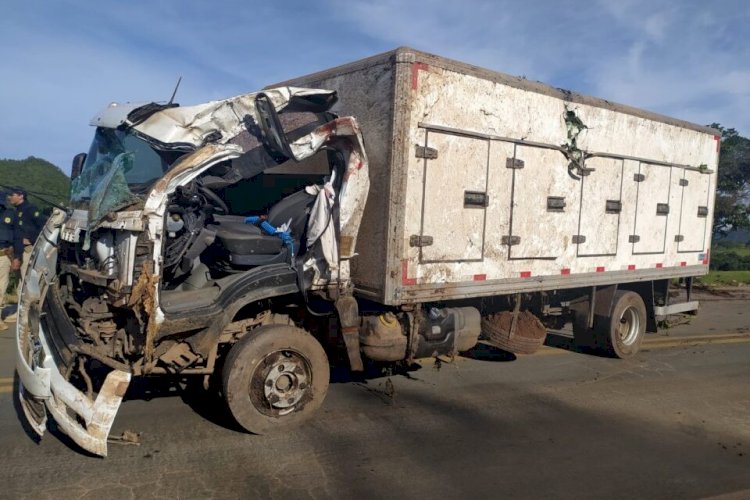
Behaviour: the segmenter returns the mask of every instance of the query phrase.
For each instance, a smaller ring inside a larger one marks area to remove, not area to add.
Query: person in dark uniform
[[[24,278],[33,246],[45,222],[45,218],[40,209],[29,203],[26,199],[27,192],[21,188],[12,188],[8,197],[8,201],[15,207],[16,223],[16,229],[17,236],[14,247],[14,252],[15,258],[21,258],[21,279]],[[6,322],[14,322],[17,316],[14,314],[5,319]]]
[[[0,312],[4,309],[5,303],[5,296],[9,282],[10,273],[21,268],[21,261],[18,257],[14,256],[15,251],[14,247],[24,248],[17,244],[21,243],[16,230],[16,211],[8,207],[5,202],[5,193],[0,193]],[[7,330],[7,326],[4,321],[0,321],[0,331]]]

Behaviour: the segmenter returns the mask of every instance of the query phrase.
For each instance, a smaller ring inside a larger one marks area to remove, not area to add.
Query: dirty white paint
[[[360,230],[359,241],[367,241],[359,257],[367,269],[355,268],[353,279],[361,293],[392,304],[609,283],[705,274],[708,266],[700,257],[709,247],[718,154],[714,130],[560,90],[407,49],[400,50],[287,82],[334,89],[340,94],[336,112],[357,117],[363,129],[375,178],[363,220],[369,223]],[[556,149],[569,140],[564,114],[567,106],[587,127],[577,138],[577,146],[588,155],[585,166],[596,170],[580,180],[568,175],[568,159]],[[485,210],[464,207],[462,192],[485,189],[489,199]],[[432,146],[439,151],[436,159],[417,158],[416,146]],[[433,236],[433,246],[420,248],[409,245],[413,236]],[[564,197],[564,211],[547,210],[547,197]],[[606,200],[621,201],[620,213],[606,213]],[[709,217],[696,221],[698,201],[709,208]],[[507,169],[508,157],[524,161],[523,169]],[[656,215],[657,203],[669,204],[669,215]],[[502,237],[520,237],[520,242],[509,249]],[[686,188],[678,184],[683,176],[693,179]],[[634,182],[635,173],[646,176],[643,182]],[[585,236],[584,242],[574,243],[574,236]],[[632,235],[641,237],[637,243],[629,242]],[[380,283],[372,274],[386,277]],[[371,92],[363,92],[363,82]]]

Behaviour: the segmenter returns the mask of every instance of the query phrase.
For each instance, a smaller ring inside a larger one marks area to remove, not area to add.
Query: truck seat
[[[214,223],[210,228],[216,231],[216,239],[219,245],[225,250],[232,265],[243,266],[254,266],[284,262],[289,260],[289,250],[282,242],[280,237],[267,234],[258,227],[244,222],[245,216],[227,215],[214,215]],[[284,198],[270,208],[267,219],[269,223],[275,227],[281,226],[291,220],[289,231],[294,241],[295,254],[299,254],[301,241],[306,228],[310,209],[315,199],[315,195],[310,195],[303,189]]]

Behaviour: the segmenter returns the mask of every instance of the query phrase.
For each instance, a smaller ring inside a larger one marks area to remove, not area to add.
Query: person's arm
[[[14,260],[20,260],[22,257],[24,249],[23,236],[23,232],[21,226],[22,223],[16,213],[13,216],[13,240]]]

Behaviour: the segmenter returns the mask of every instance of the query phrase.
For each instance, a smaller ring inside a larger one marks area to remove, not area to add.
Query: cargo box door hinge
[[[416,146],[416,158],[433,159],[438,159],[438,150],[434,148],[420,146]]]
[[[433,245],[433,237],[425,235],[411,235],[409,242],[411,247],[424,247]]]
[[[509,246],[518,245],[520,244],[521,240],[520,236],[510,236],[506,235],[501,237],[501,244]]]

